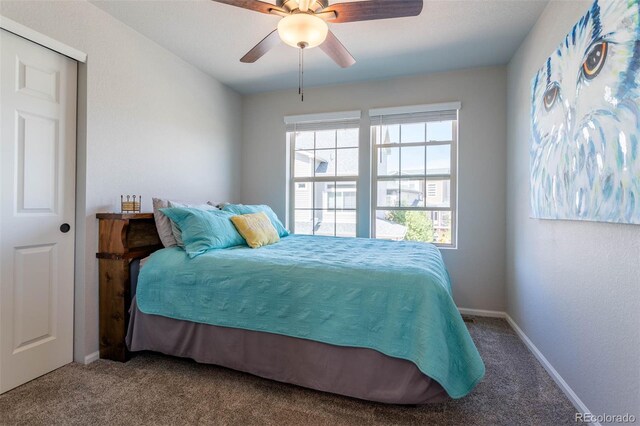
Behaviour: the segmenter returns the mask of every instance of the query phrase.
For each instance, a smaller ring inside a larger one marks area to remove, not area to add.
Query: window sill
[[[457,246],[453,245],[442,245],[434,244],[438,249],[443,250],[457,250],[458,248]]]

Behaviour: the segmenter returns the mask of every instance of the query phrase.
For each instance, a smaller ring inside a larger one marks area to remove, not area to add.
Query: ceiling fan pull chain
[[[299,79],[299,87],[298,94],[301,95],[301,89],[302,91],[301,83],[302,57],[302,53],[300,49],[299,54],[299,71],[298,75]]]
[[[300,75],[301,81],[301,102],[304,102],[304,48],[301,48],[301,71]]]

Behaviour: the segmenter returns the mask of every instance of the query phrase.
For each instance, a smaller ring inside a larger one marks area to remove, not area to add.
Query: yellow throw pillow
[[[278,242],[280,238],[277,231],[271,222],[268,216],[263,212],[232,216],[231,220],[238,231],[251,248],[257,248]]]

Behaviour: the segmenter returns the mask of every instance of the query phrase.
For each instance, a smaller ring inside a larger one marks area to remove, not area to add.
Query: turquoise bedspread
[[[387,355],[412,361],[425,374],[439,382],[453,399],[467,395],[485,374],[484,365],[452,298],[449,278],[438,248],[429,244],[365,239],[291,235],[272,245],[257,249],[242,247],[211,251],[191,260],[182,249],[174,247],[160,250],[153,254],[142,269],[138,280],[137,297],[138,308],[144,313],[208,324],[274,333],[337,345],[374,349]]]

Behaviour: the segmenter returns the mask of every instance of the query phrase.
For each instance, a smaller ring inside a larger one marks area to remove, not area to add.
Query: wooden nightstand
[[[96,215],[99,221],[99,251],[96,256],[99,260],[99,308],[100,358],[115,360],[123,362],[129,360],[129,354],[125,344],[125,340],[129,319],[129,309],[131,302],[130,275],[130,264],[133,259],[146,257],[162,247],[156,228],[153,213],[100,213]]]

